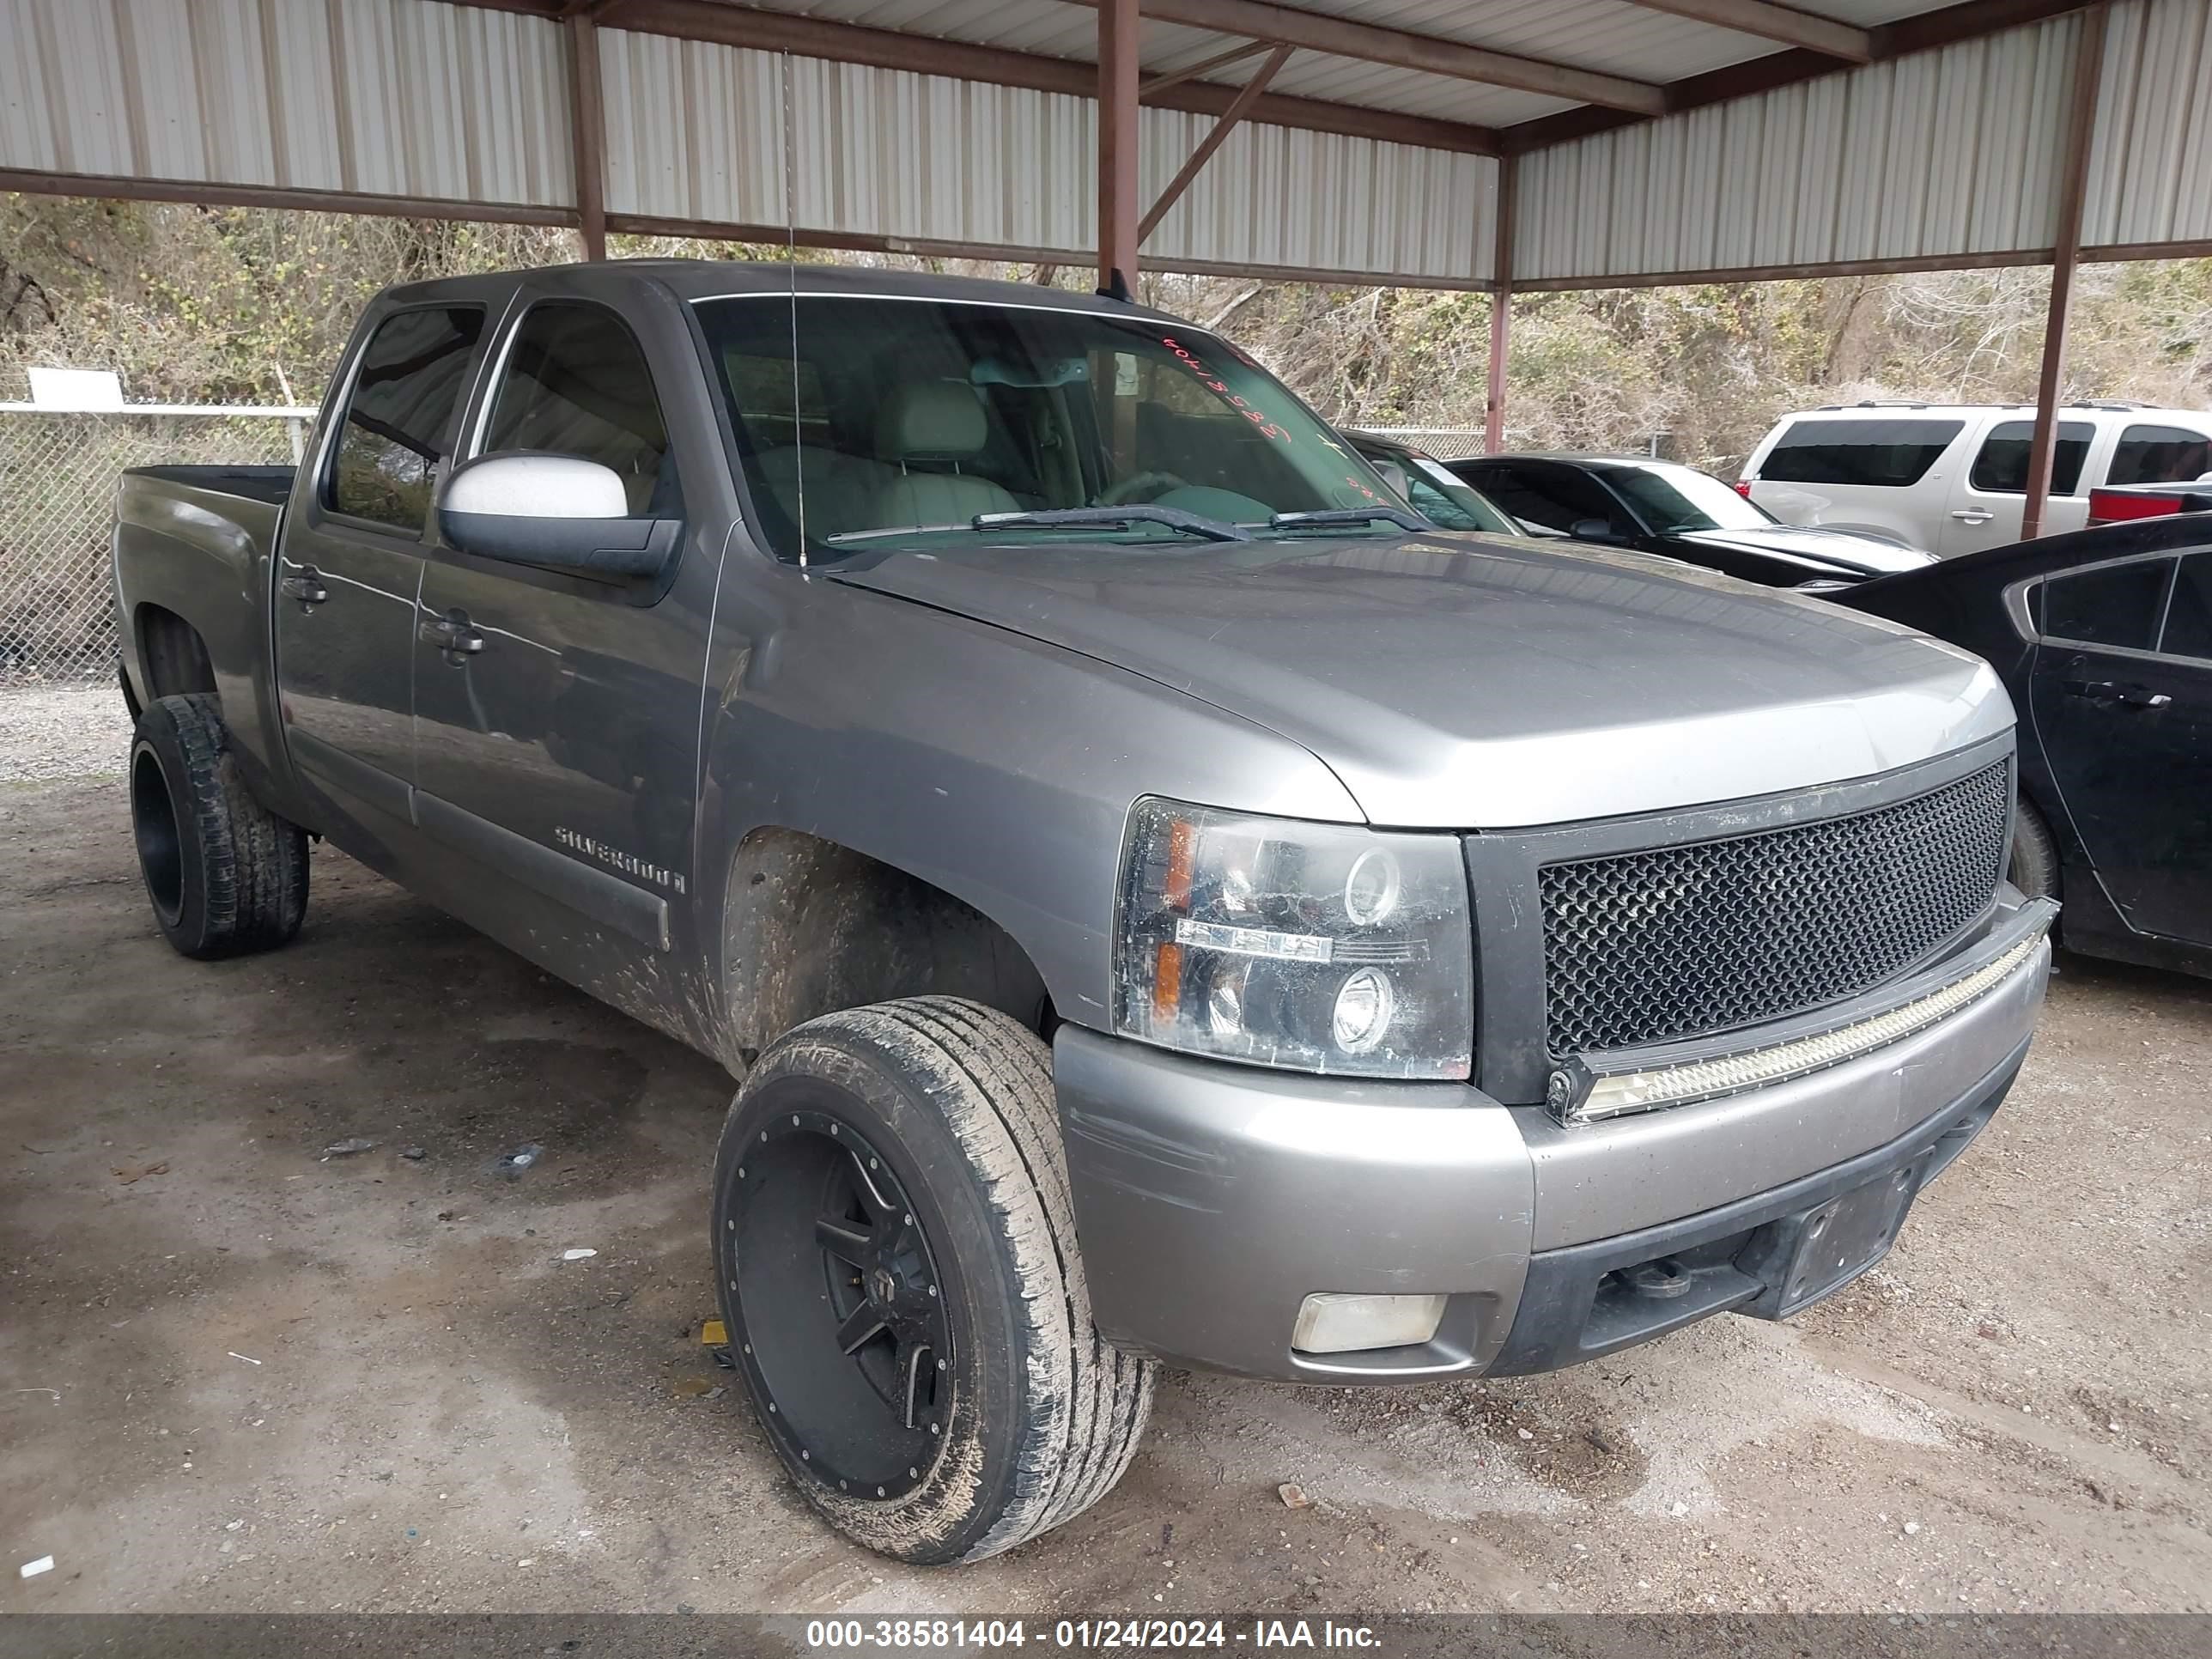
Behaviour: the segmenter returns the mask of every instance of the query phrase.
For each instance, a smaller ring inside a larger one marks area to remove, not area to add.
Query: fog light
[[[1419,1345],[1431,1340],[1441,1322],[1447,1299],[1443,1295],[1395,1295],[1348,1293],[1317,1293],[1308,1296],[1302,1304],[1293,1332],[1293,1349],[1310,1353],[1334,1353]]]

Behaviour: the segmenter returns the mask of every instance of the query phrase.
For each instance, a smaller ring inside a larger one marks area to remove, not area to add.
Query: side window
[[[1970,487],[1986,493],[2025,494],[2033,424],[2031,421],[2011,421],[1995,425],[1984,441],[1969,474]],[[2094,428],[2087,422],[2062,422],[2057,425],[2050,491],[2053,495],[2070,496],[2078,493],[2081,474]]]
[[[681,508],[666,429],[641,349],[626,325],[612,313],[595,305],[548,302],[537,305],[525,314],[509,349],[482,447],[483,451],[539,451],[577,457],[607,466],[622,477],[632,516],[678,517]]]
[[[1621,507],[1601,486],[1583,475],[1565,468],[1519,465],[1484,471],[1476,483],[1512,516],[1565,534],[1583,520],[1603,519],[1615,533],[1626,536],[1638,533]]]
[[[1786,429],[1758,470],[1760,480],[1824,484],[1901,488],[1918,483],[1964,428],[1963,422],[1941,419],[1881,418],[1860,420],[1800,419]]]
[[[485,318],[481,307],[414,308],[393,313],[377,326],[363,353],[325,483],[322,500],[330,510],[418,534],[424,527],[441,466],[450,457],[455,416]]]
[[[2043,635],[2054,640],[2144,650],[2153,649],[2168,576],[2174,568],[2171,559],[2154,559],[2078,572],[2045,580],[2041,592]]]
[[[2185,554],[2179,562],[2160,648],[2166,654],[2212,660],[2212,550]]]
[[[2112,484],[2154,483],[2196,481],[2212,471],[2212,440],[2201,433],[2165,425],[2136,424],[2126,427],[2115,450],[2106,482]]]

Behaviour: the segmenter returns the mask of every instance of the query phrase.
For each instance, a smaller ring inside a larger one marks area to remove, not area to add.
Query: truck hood
[[[1838,568],[1840,573],[1881,575],[1922,568],[1936,562],[1932,555],[1893,542],[1844,531],[1778,526],[1765,527],[1675,532],[1673,539],[1694,546],[1729,548],[1819,561]]]
[[[2009,727],[2012,708],[1994,674],[1978,658],[1888,623],[1663,560],[1499,538],[1441,536],[1239,544],[983,547],[888,553],[830,569],[835,580],[1015,631],[1132,672],[1246,718],[1302,744],[1337,773],[1372,823],[1405,827],[1505,829],[1686,806],[1786,791],[1882,772],[1942,754]]]

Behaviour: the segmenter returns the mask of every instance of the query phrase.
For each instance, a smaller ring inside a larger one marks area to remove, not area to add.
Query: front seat
[[[988,434],[985,410],[975,389],[961,382],[935,381],[902,386],[890,394],[878,412],[876,428],[878,454],[884,462],[897,465],[902,475],[877,490],[871,512],[877,528],[964,525],[978,514],[1019,510],[1019,501],[1000,485],[988,478],[957,471],[983,449]]]

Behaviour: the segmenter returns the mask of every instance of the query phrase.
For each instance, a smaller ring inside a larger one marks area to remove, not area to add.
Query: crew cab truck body
[[[1130,304],[1020,288],[827,270],[639,261],[398,287],[369,307],[297,475],[161,468],[125,475],[115,549],[136,740],[131,812],[158,924],[194,956],[277,945],[301,925],[309,833],[325,837],[550,970],[725,1061],[740,1079],[713,1181],[714,1277],[742,1375],[792,1477],[837,1527],[910,1559],[975,1559],[1059,1522],[1103,1494],[1134,1452],[1158,1359],[1288,1381],[1366,1384],[1540,1370],[1611,1352],[1722,1310],[1785,1316],[1880,1258],[1917,1190],[1989,1121],[2022,1060],[2043,990],[2050,910],[2002,878],[2014,793],[2012,708],[1981,660],[1894,625],[1641,555],[1434,532],[1311,412],[1224,341]]]

